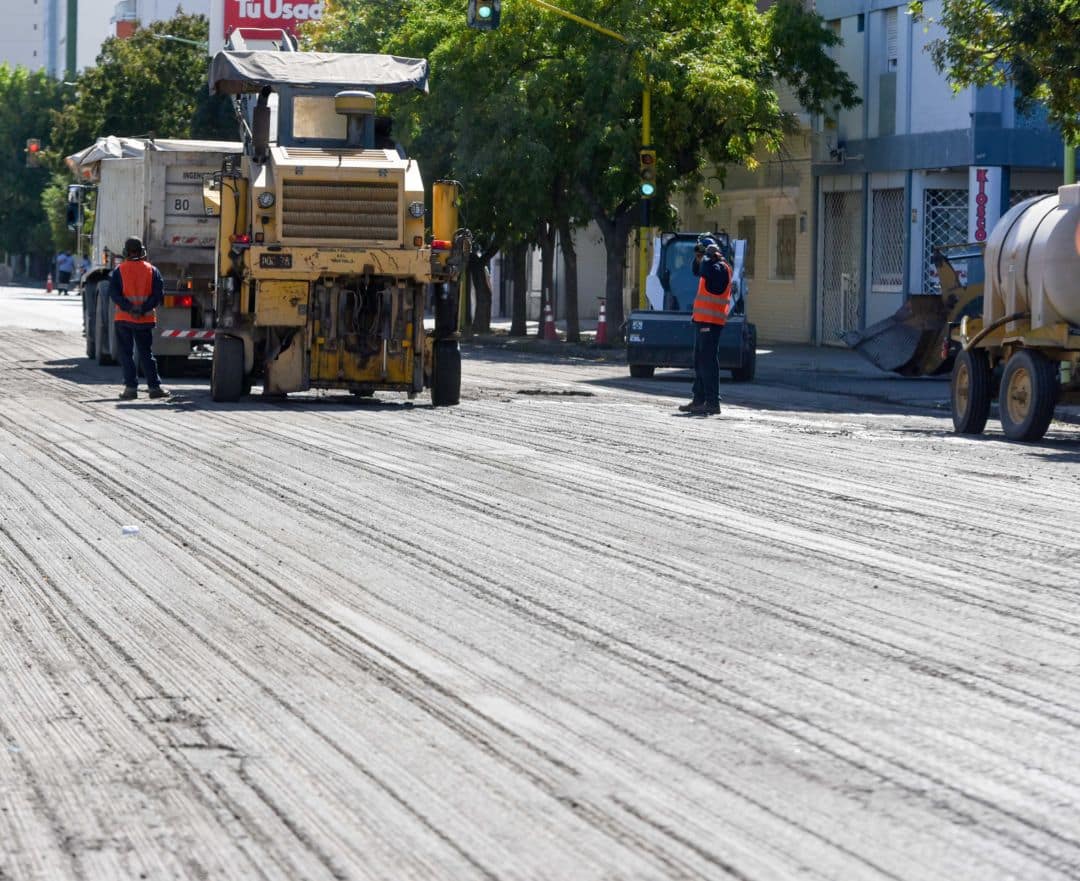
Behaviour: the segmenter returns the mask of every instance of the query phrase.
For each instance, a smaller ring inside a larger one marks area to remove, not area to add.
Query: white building
[[[5,26],[0,35],[0,63],[6,63],[12,67],[19,66],[34,70],[40,69],[46,65],[47,59],[46,28],[46,16],[45,11],[51,0],[24,0],[5,15]]]

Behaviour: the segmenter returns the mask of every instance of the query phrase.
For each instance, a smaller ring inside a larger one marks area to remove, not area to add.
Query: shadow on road
[[[119,401],[118,396],[123,384],[119,366],[101,366],[86,358],[69,358],[44,362],[43,372],[75,385],[89,387],[111,387],[116,392],[84,399],[86,403],[113,403],[120,409],[166,408],[179,411],[204,410],[253,411],[286,410],[290,412],[325,411],[329,406],[366,411],[389,411],[400,412],[432,409],[425,395],[423,401],[393,400],[352,395],[345,391],[309,392],[292,396],[263,396],[257,385],[255,394],[233,403],[214,402],[211,398],[209,383],[211,364],[209,359],[190,360],[181,373],[162,376],[163,385],[172,392],[167,399],[150,400],[147,396],[145,386],[140,384],[139,397],[132,401]]]

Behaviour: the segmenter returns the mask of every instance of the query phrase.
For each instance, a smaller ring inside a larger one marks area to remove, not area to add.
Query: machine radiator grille
[[[399,189],[396,183],[365,182],[316,182],[285,180],[283,190],[283,238],[382,242],[399,240]]]

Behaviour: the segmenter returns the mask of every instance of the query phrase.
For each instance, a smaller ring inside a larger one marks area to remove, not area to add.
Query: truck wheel
[[[629,367],[630,376],[634,378],[641,378],[646,379],[654,377],[655,366],[651,365],[631,364]]]
[[[1058,396],[1058,384],[1057,365],[1041,353],[1028,349],[1022,349],[1008,359],[1002,378],[999,399],[999,411],[1002,427],[1006,436],[1011,440],[1024,442],[1037,441],[1044,436],[1052,419]]]
[[[86,356],[92,360],[96,358],[96,349],[95,345],[96,333],[96,322],[98,287],[97,283],[91,283],[84,288],[83,297],[83,322],[86,352]]]
[[[756,370],[756,347],[757,341],[756,326],[750,324],[741,356],[742,363],[739,367],[732,370],[732,379],[737,382],[750,382],[755,378]]]
[[[459,346],[457,340],[438,340],[434,342],[431,390],[431,400],[434,407],[458,405],[460,401],[461,373],[461,359]]]
[[[242,340],[236,337],[218,336],[214,347],[211,376],[211,399],[216,402],[234,402],[240,399],[244,391],[244,345]]]
[[[992,392],[992,377],[986,352],[981,350],[962,350],[957,356],[953,367],[951,381],[951,399],[952,417],[955,433],[977,435],[983,432],[989,415]]]
[[[116,364],[115,347],[111,345],[115,338],[115,330],[110,334],[111,316],[108,311],[111,302],[107,296],[98,296],[95,313],[95,329],[94,333],[96,362],[100,366],[110,366]]]

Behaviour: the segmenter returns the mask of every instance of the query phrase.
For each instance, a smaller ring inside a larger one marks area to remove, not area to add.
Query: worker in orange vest
[[[696,245],[693,272],[700,278],[693,306],[694,346],[695,375],[691,401],[677,408],[682,412],[692,415],[714,415],[720,413],[719,376],[719,346],[722,332],[732,305],[731,294],[732,271],[723,258],[718,243],[712,237],[702,236]]]
[[[109,284],[110,299],[117,305],[114,317],[119,358],[123,372],[124,386],[119,400],[131,400],[137,398],[137,373],[132,349],[137,348],[139,360],[148,386],[148,397],[154,399],[167,397],[168,393],[161,387],[155,359],[152,352],[153,330],[156,322],[155,307],[164,300],[164,286],[161,274],[146,258],[146,252],[141,239],[133,237],[126,240],[124,246],[124,260],[111,274]]]

